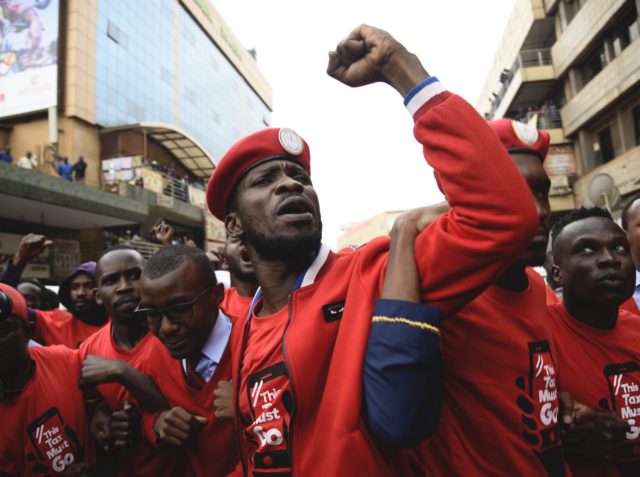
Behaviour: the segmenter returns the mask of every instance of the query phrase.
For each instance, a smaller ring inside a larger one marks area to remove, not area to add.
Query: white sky
[[[401,96],[387,85],[372,85],[357,89],[348,88],[326,75],[327,53],[357,25],[364,23],[385,29],[419,57],[429,73],[439,78],[448,89],[462,96],[475,105],[515,0],[327,0],[315,2],[296,0],[212,0],[215,6],[246,48],[256,48],[259,67],[273,88],[274,108],[271,124],[275,127],[292,127],[310,144],[312,179],[320,199],[324,229],[323,240],[334,249],[341,225],[367,219],[379,212],[412,208],[435,203],[442,199],[412,131],[412,120],[403,105]]]

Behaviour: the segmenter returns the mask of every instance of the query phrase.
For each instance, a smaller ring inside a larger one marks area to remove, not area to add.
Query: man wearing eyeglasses
[[[165,345],[139,368],[154,378],[169,401],[172,409],[154,413],[144,412],[142,420],[142,432],[146,439],[154,445],[171,447],[180,445],[186,452],[187,476],[225,476],[232,472],[239,460],[236,449],[233,421],[216,416],[216,391],[220,382],[232,379],[229,344],[233,322],[218,308],[225,291],[216,281],[214,270],[207,256],[202,250],[182,245],[174,245],[163,248],[149,259],[145,265],[140,283],[141,302],[136,311],[146,314],[150,330]]]

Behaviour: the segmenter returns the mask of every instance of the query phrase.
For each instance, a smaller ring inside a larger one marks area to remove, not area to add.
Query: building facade
[[[551,198],[552,212],[561,213],[584,204],[608,207],[615,214],[633,194],[640,191],[640,43],[639,0],[517,0],[479,99],[478,110],[488,118],[509,117],[534,124],[551,132],[551,147],[544,165],[552,180]]]
[[[255,53],[245,50],[209,0],[165,0],[143,1],[111,0],[16,0],[2,5],[2,19],[15,27],[16,34],[9,40],[3,39],[0,66],[0,147],[11,145],[12,164],[0,162],[0,197],[4,206],[0,208],[0,253],[13,254],[16,237],[29,232],[45,233],[68,248],[67,264],[50,263],[50,269],[37,276],[56,280],[77,261],[93,259],[110,243],[127,241],[149,254],[157,247],[145,240],[154,225],[163,220],[207,250],[224,240],[224,229],[205,210],[204,187],[218,160],[238,138],[270,125],[272,106],[271,87],[257,67]],[[66,181],[59,176],[59,166],[65,157],[75,165],[81,155],[86,163],[85,180]],[[30,169],[15,166],[30,151],[38,163]],[[35,38],[23,31],[33,30],[34,12],[41,35]]]

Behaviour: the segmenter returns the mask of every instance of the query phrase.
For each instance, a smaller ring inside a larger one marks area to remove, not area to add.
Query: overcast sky
[[[484,81],[515,0],[326,0],[319,2],[284,0],[213,0],[214,4],[245,47],[257,49],[259,67],[273,88],[274,106],[272,125],[276,127],[292,127],[310,144],[312,177],[320,199],[324,228],[324,241],[334,249],[343,224],[365,220],[380,212],[418,207],[442,200],[412,132],[412,121],[397,92],[385,85],[374,85],[356,89],[347,88],[325,74],[328,52],[357,25],[364,23],[387,30],[420,58],[427,71],[441,80],[446,88],[462,96],[475,106]]]

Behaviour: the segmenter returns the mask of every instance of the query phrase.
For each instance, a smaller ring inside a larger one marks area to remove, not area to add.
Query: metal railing
[[[536,114],[537,116],[537,127],[541,129],[562,129],[562,123],[560,113],[558,109],[556,108],[545,110],[544,107],[540,110],[528,112],[525,116],[521,121],[528,123]]]
[[[491,103],[490,115],[492,116],[499,107],[515,75],[521,68],[552,65],[551,48],[545,49],[522,50],[517,56],[510,69],[504,70],[501,76],[501,86],[498,92],[493,94],[493,100]]]
[[[140,253],[144,258],[148,258],[162,248],[162,245],[150,242],[143,240],[130,240],[126,243]]]
[[[188,182],[184,180],[176,178],[173,176],[160,171],[155,171],[161,174],[164,182],[163,195],[185,202],[189,202],[188,195]]]

